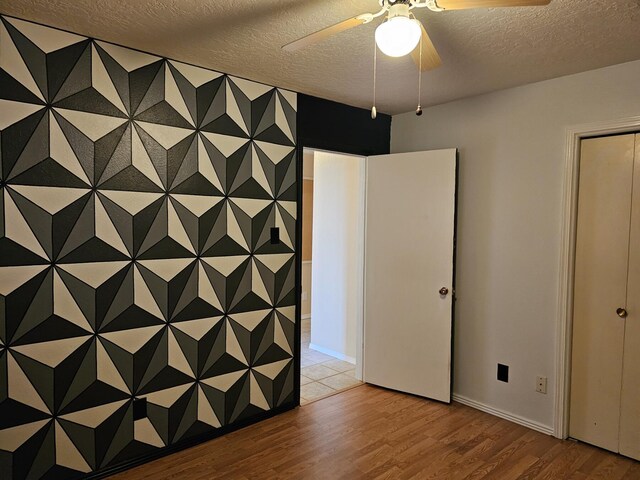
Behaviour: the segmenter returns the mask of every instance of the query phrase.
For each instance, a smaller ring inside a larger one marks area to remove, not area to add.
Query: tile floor
[[[302,320],[301,344],[301,406],[314,401],[361,384],[355,377],[355,366],[350,363],[340,360],[309,348],[310,338],[310,319]]]

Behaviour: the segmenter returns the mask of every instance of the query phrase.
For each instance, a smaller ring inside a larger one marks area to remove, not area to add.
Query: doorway
[[[569,436],[633,458],[640,459],[640,329],[638,313],[640,304],[640,134],[626,134],[581,140],[581,145],[575,250],[571,378],[569,409]]]
[[[364,222],[364,157],[308,149],[303,152],[302,220],[302,262],[300,403],[303,405],[362,384],[362,301]]]
[[[301,404],[335,393],[320,386],[314,394],[312,382],[331,387],[327,378],[346,380],[346,374],[372,384],[447,402],[451,397],[452,320],[455,288],[454,280],[457,156],[456,148],[361,157],[315,150],[313,157],[313,212],[305,215],[312,218],[311,281],[302,279],[302,255],[298,258],[300,285],[299,306],[303,296],[310,305],[309,326],[301,325],[308,335],[302,335],[300,392]],[[302,253],[304,207],[303,188],[300,184],[298,244]],[[299,151],[299,174],[303,171],[303,152]],[[350,368],[342,372],[332,367]],[[355,337],[355,350],[349,350]]]

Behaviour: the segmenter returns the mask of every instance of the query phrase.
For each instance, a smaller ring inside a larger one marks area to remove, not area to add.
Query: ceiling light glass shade
[[[421,28],[418,21],[404,16],[396,16],[384,22],[377,27],[375,34],[376,43],[379,49],[385,54],[392,57],[400,57],[408,54],[416,48],[421,36]]]

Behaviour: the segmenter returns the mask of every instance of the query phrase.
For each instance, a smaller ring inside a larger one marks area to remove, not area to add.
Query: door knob
[[[622,318],[626,318],[628,314],[628,312],[623,308],[618,308],[616,311],[617,315]]]
[[[446,287],[442,287],[439,291],[439,294],[443,296],[445,296],[447,295],[449,291]]]

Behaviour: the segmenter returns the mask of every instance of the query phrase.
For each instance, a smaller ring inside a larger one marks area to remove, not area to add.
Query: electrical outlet
[[[270,232],[270,243],[274,245],[280,243],[280,236],[279,227],[271,227]]]
[[[138,398],[133,398],[133,419],[136,420],[142,419],[147,417],[147,401],[146,397],[142,397]]]
[[[536,391],[539,393],[546,394],[547,392],[547,377],[541,376],[537,376],[536,379]]]
[[[498,364],[497,371],[497,380],[507,383],[509,382],[509,366],[507,365],[502,364]]]

